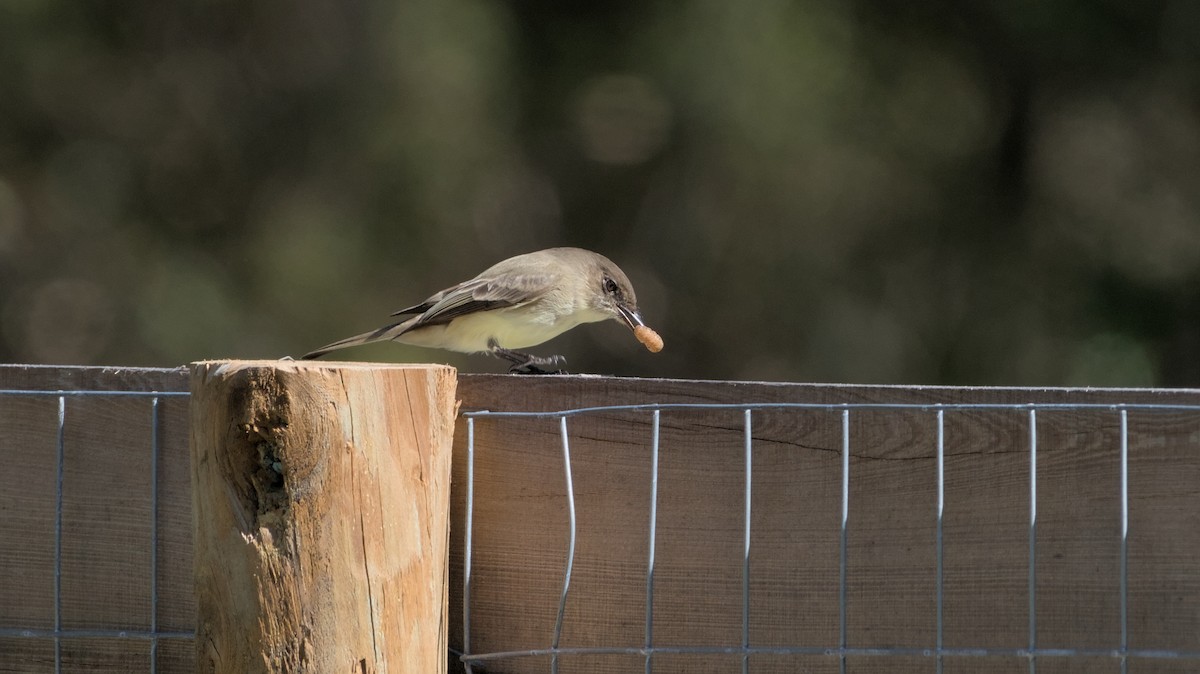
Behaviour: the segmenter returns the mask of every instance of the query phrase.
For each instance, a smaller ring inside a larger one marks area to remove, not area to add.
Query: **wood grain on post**
[[[455,410],[455,370],[445,366],[403,366],[277,361],[212,361],[192,364],[191,442],[197,614],[197,653],[200,672],[331,672],[427,674],[446,671],[447,540],[451,450]]]

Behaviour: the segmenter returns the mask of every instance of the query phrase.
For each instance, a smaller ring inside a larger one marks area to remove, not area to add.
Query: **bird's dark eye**
[[[606,291],[611,294],[617,294],[619,290],[617,283],[611,278],[605,278],[604,282],[604,286]]]

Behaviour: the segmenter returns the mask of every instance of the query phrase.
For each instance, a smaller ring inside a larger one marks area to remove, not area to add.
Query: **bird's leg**
[[[546,370],[539,366],[555,367],[565,362],[565,358],[558,355],[547,357],[540,357],[500,347],[493,338],[489,343],[489,353],[510,363],[510,373],[527,374],[562,374],[565,372],[557,369],[551,370]]]

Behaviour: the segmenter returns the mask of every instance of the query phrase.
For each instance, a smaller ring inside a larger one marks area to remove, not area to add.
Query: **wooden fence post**
[[[207,361],[191,365],[191,445],[199,671],[223,673],[318,672],[433,674],[446,671],[447,540],[451,450],[455,411],[455,369],[435,365],[404,366],[278,361]]]

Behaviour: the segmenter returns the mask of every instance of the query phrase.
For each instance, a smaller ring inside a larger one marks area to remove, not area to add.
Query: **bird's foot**
[[[560,356],[545,358],[534,358],[530,362],[519,364],[515,364],[509,368],[509,373],[514,374],[545,375],[543,374],[568,374],[565,370],[556,368],[552,369],[543,369],[542,365],[554,366],[566,360]]]
[[[490,354],[509,362],[511,366],[509,372],[515,374],[565,374],[564,370],[557,368],[560,364],[565,364],[566,360],[563,356],[557,355],[546,357],[541,357],[504,348],[499,346],[493,341],[490,345]],[[553,369],[542,369],[546,367]]]

